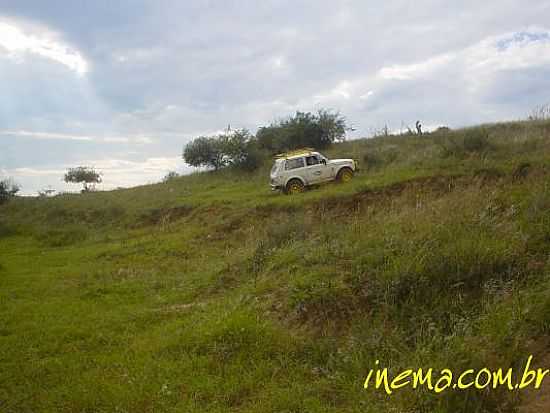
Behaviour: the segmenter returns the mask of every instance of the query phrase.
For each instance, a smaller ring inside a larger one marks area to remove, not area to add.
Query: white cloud
[[[465,49],[431,57],[424,61],[415,62],[410,64],[388,66],[379,70],[378,75],[385,80],[409,80],[424,76],[436,76],[437,71],[456,65],[464,66],[464,72],[470,72],[474,75],[484,75],[499,71],[523,69],[550,65],[550,31],[541,29],[533,29],[525,32],[513,32],[487,38]]]
[[[403,65],[395,65],[381,68],[377,74],[384,80],[407,80],[422,76],[426,76],[431,74],[438,69],[452,62],[455,57],[453,54],[445,54],[443,55],[433,57],[425,61]]]
[[[60,176],[65,173],[66,170],[60,169],[38,169],[30,167],[22,167],[20,168],[15,168],[11,170],[6,170],[3,172],[7,175],[14,176],[19,178],[24,177],[38,177],[55,175]]]
[[[91,136],[82,136],[67,134],[58,133],[42,132],[38,132],[22,130],[0,130],[0,136],[16,136],[27,137],[35,139],[44,139],[63,140],[86,141],[90,141],[94,140]]]
[[[371,90],[366,93],[362,95],[359,96],[359,99],[362,100],[366,100],[372,96],[374,95],[374,91]]]
[[[488,38],[471,47],[464,50],[460,55],[461,60],[464,65],[464,72],[467,78],[469,90],[473,93],[481,89],[499,72],[508,72],[539,68],[545,68],[550,69],[550,31],[541,29],[535,29],[525,32],[514,32]],[[521,36],[521,33],[527,33],[529,36]]]
[[[353,82],[346,80],[342,80],[332,88],[329,90],[320,92],[309,98],[303,99],[300,102],[299,106],[309,109],[309,108],[319,106],[330,106],[334,105],[338,106],[340,105],[354,96],[356,88]]]
[[[36,54],[62,64],[66,66],[80,75],[85,74],[88,70],[88,64],[79,51],[72,49],[67,45],[53,38],[51,34],[44,32],[33,34],[24,33],[17,25],[0,21],[0,46],[7,51],[7,56],[18,59],[25,53]]]
[[[0,136],[24,137],[43,140],[58,140],[81,141],[90,141],[110,143],[149,144],[155,142],[152,138],[145,136],[133,136],[129,137],[121,136],[108,136],[104,137],[100,136],[88,136],[60,133],[42,132],[22,130],[0,130]]]

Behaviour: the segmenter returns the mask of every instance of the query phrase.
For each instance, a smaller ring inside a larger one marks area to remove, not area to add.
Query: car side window
[[[306,159],[306,164],[309,166],[316,165],[320,163],[320,161],[318,157],[314,155],[310,156],[307,156]]]
[[[285,170],[289,170],[294,169],[305,167],[304,158],[293,158],[295,159],[290,159],[286,160],[285,166]]]

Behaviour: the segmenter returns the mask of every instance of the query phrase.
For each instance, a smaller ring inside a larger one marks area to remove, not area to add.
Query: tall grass
[[[40,411],[355,412],[371,411],[436,412],[511,412],[528,407],[521,392],[493,391],[449,391],[440,395],[408,388],[390,395],[362,388],[365,373],[378,359],[394,373],[406,368],[503,368],[520,365],[531,351],[539,358],[547,356],[546,341],[550,331],[550,249],[549,128],[547,122],[522,122],[412,136],[390,136],[337,144],[326,153],[331,157],[354,156],[363,169],[349,185],[326,185],[292,198],[271,193],[267,185],[268,162],[259,172],[245,174],[227,170],[174,178],[165,183],[123,190],[39,199],[16,199],[0,208],[0,407],[7,412]]]

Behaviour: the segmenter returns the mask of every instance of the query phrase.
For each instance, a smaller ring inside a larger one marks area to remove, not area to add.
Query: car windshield
[[[275,173],[277,171],[279,164],[278,162],[275,162],[272,167],[271,172],[271,174]]]

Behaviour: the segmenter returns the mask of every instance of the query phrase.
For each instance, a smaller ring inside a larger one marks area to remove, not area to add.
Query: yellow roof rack
[[[301,148],[299,149],[298,149],[279,154],[275,155],[275,159],[282,159],[294,156],[305,155],[315,151],[315,149],[313,148]]]

